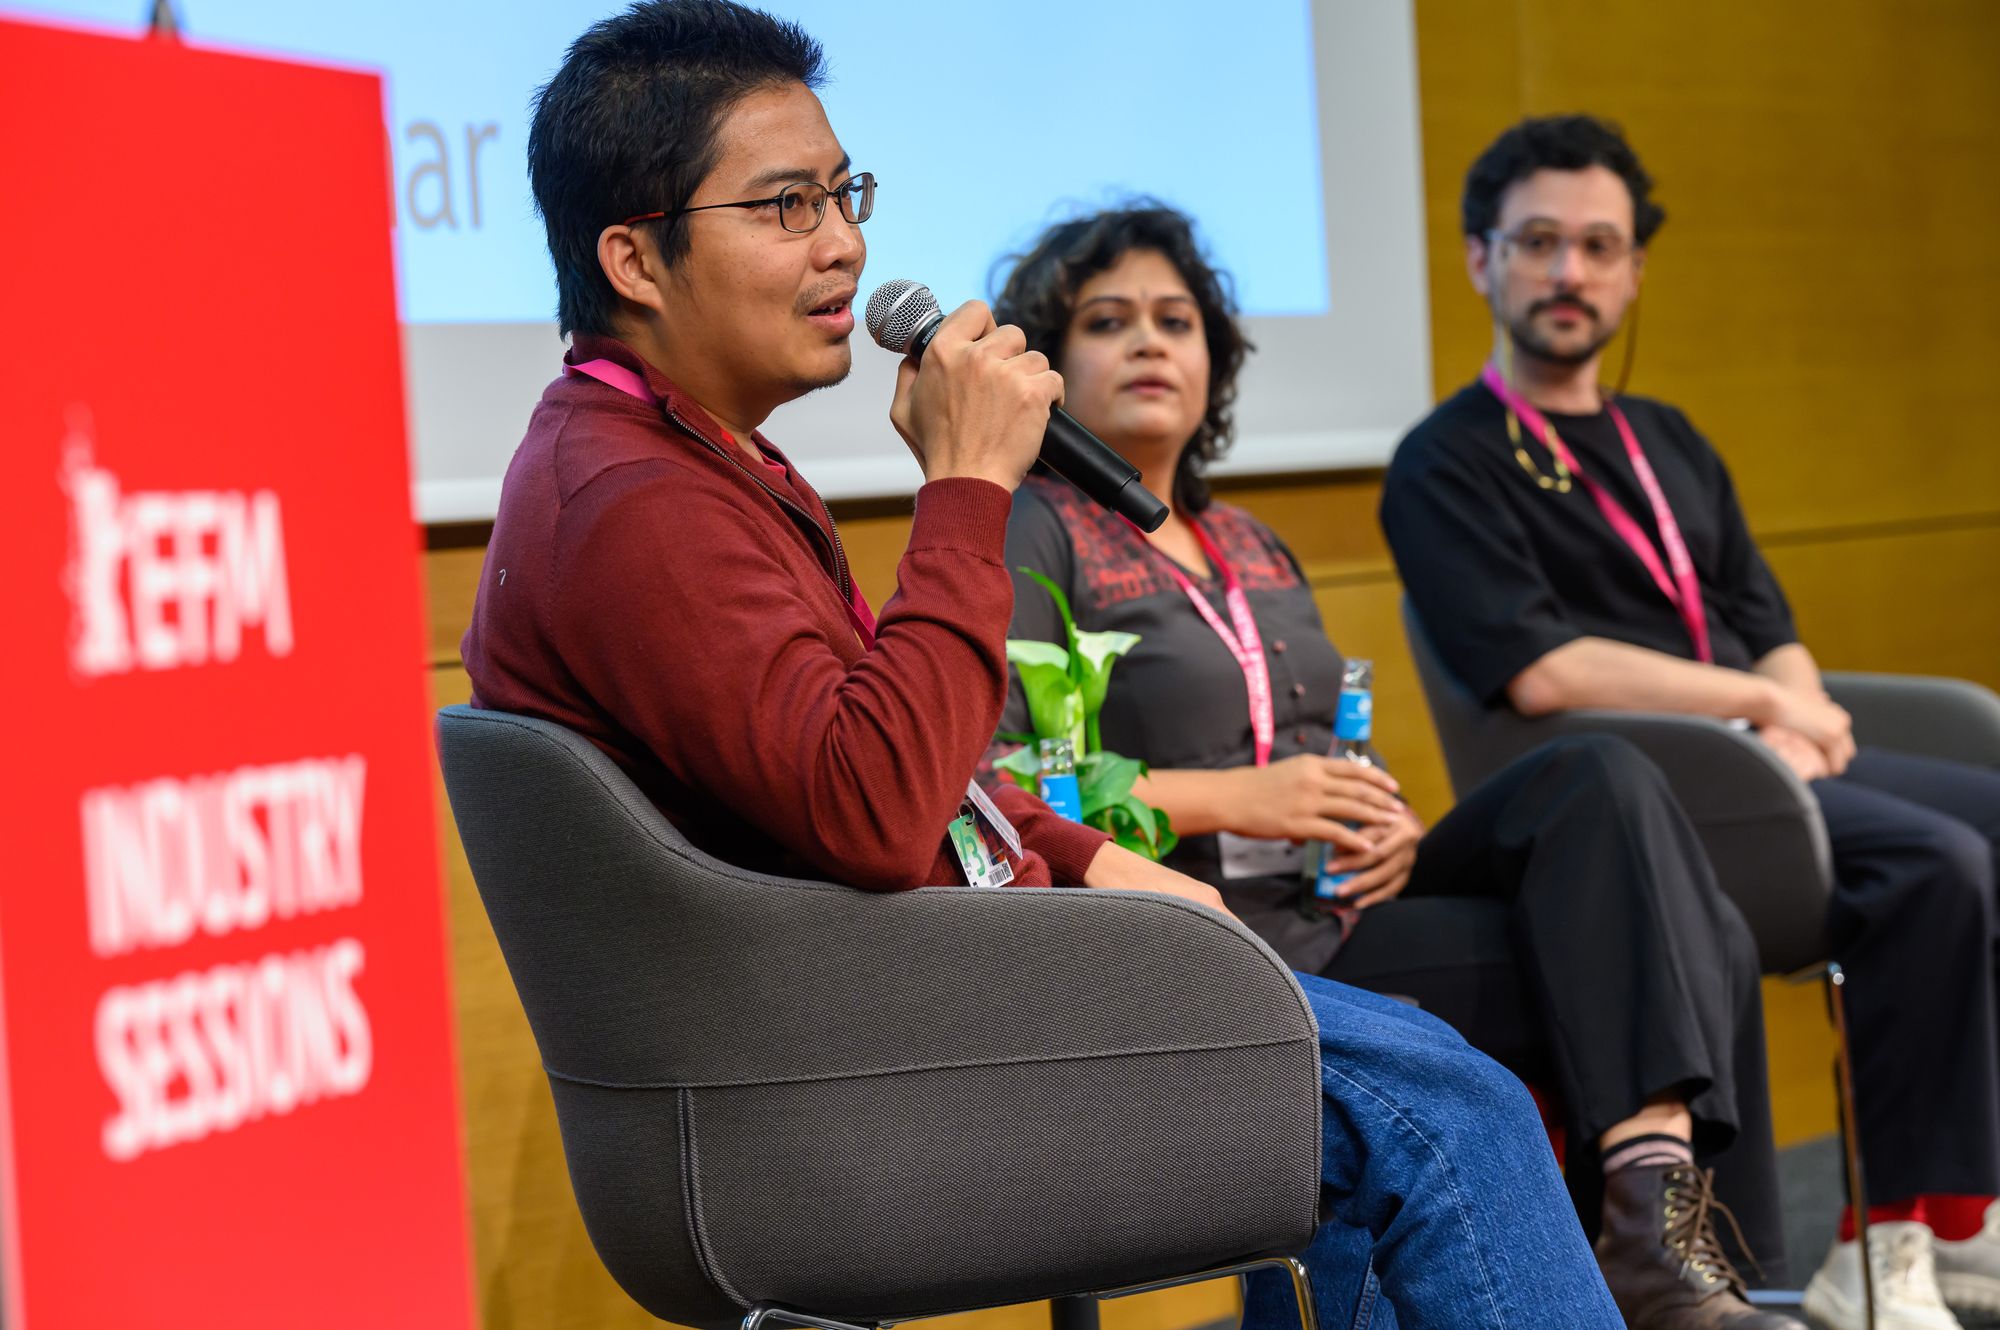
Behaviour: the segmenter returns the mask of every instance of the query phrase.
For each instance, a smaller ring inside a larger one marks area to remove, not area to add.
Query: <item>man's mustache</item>
[[[1527,317],[1531,318],[1547,310],[1559,307],[1575,309],[1585,314],[1594,322],[1601,321],[1601,315],[1596,307],[1581,299],[1567,296],[1559,296],[1534,302],[1529,308]]]

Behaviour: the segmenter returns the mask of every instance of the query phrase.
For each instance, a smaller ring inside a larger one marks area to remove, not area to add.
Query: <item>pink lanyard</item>
[[[1585,486],[1612,529],[1640,560],[1658,587],[1679,612],[1700,661],[1713,664],[1713,655],[1700,584],[1679,527],[1656,476],[1628,420],[1614,400],[1605,401],[1635,475],[1650,504],[1672,572],[1671,577],[1643,528],[1606,488],[1587,474],[1544,416],[1509,387],[1491,362],[1482,369],[1481,382],[1539,436],[1555,457]]]
[[[1197,518],[1189,522],[1211,566],[1225,586],[1225,601],[1234,629],[1224,623],[1206,597],[1199,592],[1178,565],[1164,553],[1146,543],[1143,533],[1128,519],[1122,519],[1156,555],[1199,614],[1229,650],[1244,675],[1253,737],[1255,766],[1268,766],[1273,748],[1275,729],[1274,705],[1267,660],[1264,655],[1259,631],[1240,580]]]
[[[612,361],[601,358],[574,365],[564,364],[564,374],[579,375],[594,379],[651,405],[659,405],[658,399],[641,375]],[[877,621],[856,583],[850,581],[851,599],[844,604],[850,622],[865,650],[872,650],[876,640]],[[784,463],[766,463],[780,470]]]

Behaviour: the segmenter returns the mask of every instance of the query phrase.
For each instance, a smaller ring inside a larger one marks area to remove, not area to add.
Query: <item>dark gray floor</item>
[[[1837,1231],[1841,1210],[1846,1200],[1842,1159],[1838,1136],[1829,1135],[1780,1151],[1778,1165],[1784,1232],[1794,1281],[1801,1287],[1820,1265]]]

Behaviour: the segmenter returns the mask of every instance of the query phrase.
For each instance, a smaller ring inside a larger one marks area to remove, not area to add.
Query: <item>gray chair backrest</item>
[[[1851,713],[1857,743],[1989,767],[2000,767],[2000,698],[1991,689],[1965,680],[1939,677],[1826,671],[1822,682],[1833,699]]]
[[[1534,748],[1568,734],[1591,733],[1615,735],[1635,744],[1662,769],[1680,804],[1700,836],[1721,886],[1746,917],[1766,972],[1788,972],[1826,959],[1826,918],[1831,889],[1831,853],[1823,820],[1811,792],[1775,754],[1753,737],[1710,717],[1581,709],[1532,719],[1504,704],[1490,708],[1470,692],[1442,662],[1406,594],[1401,602],[1405,631],[1455,790],[1462,794]]]
[[[1534,722],[1507,708],[1488,708],[1443,663],[1406,594],[1400,601],[1405,633],[1446,762],[1453,791],[1461,797],[1503,767],[1554,736],[1541,733]]]
[[[1320,1143],[1318,1039],[1301,992],[1276,955],[1234,921],[1170,897],[1127,892],[946,888],[883,895],[738,870],[695,850],[597,748],[559,725],[456,706],[439,713],[439,746],[447,790],[471,866],[549,1074],[573,1185],[591,1239],[612,1275],[649,1312],[687,1325],[722,1328],[762,1301],[851,1318],[886,1319],[1098,1289],[1304,1247],[1316,1226]]]

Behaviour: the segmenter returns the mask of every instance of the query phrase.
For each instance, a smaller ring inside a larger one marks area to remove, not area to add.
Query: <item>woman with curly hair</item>
[[[1427,832],[1383,769],[1328,757],[1343,669],[1297,559],[1269,527],[1211,495],[1203,473],[1230,445],[1237,376],[1249,351],[1224,275],[1203,257],[1186,217],[1147,201],[1055,225],[1013,263],[995,309],[1063,374],[1068,411],[1134,465],[1173,512],[1151,536],[1092,504],[1060,477],[1033,475],[1016,495],[1007,549],[1010,566],[1035,568],[1064,589],[1080,629],[1134,631],[1141,641],[1117,667],[1099,718],[1103,747],[1149,764],[1136,793],[1167,813],[1182,839],[1166,862],[1219,888],[1230,908],[1297,970],[1412,999],[1512,1070],[1554,1092],[1569,1134],[1571,1187],[1609,1287],[1631,1327],[1775,1327],[1793,1322],[1749,1305],[1736,1264],[1754,1246],[1768,1278],[1783,1277],[1756,954],[1744,920],[1720,891],[1695,835],[1652,763],[1623,740],[1581,737],[1546,746],[1493,777]],[[1047,592],[1017,573],[1014,636],[1062,642],[1065,629]],[[1345,879],[1337,900],[1319,909],[1301,891],[1301,842],[1322,841]],[[1001,731],[1029,728],[1017,679]],[[1716,1222],[1729,1195],[1748,1234]]]

